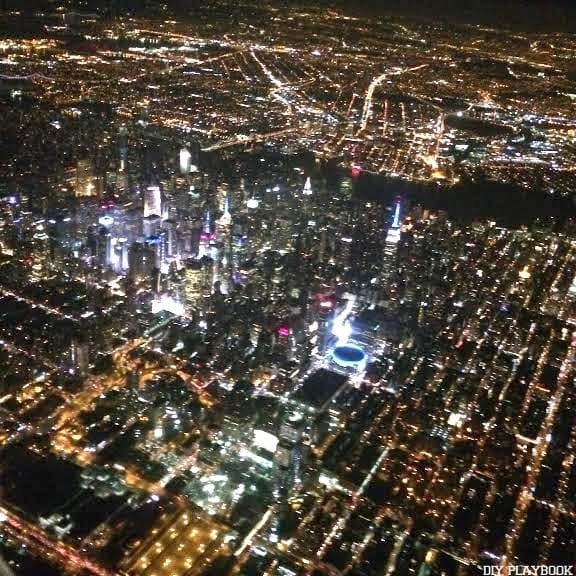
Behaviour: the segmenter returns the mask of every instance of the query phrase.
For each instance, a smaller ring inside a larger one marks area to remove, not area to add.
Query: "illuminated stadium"
[[[332,353],[332,361],[339,366],[343,368],[360,370],[365,366],[367,359],[367,355],[362,348],[353,344],[344,344],[346,345],[337,346]]]

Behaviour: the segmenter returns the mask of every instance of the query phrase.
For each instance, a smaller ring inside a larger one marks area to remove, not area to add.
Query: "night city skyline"
[[[576,11],[571,2],[494,2],[179,0],[2,0],[0,10],[0,574],[11,576],[570,576],[576,568]]]

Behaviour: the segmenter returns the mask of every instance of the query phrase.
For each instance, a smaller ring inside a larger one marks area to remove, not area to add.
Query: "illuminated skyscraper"
[[[209,254],[209,249],[211,242],[215,239],[212,230],[212,223],[210,211],[208,210],[206,213],[201,234],[198,255],[199,259]]]
[[[141,281],[149,277],[156,263],[156,253],[154,247],[140,242],[134,242],[130,247],[128,251],[128,275],[131,280],[135,282]]]
[[[279,440],[274,456],[273,470],[274,480],[274,498],[276,506],[276,513],[271,524],[270,540],[275,542],[281,538],[282,525],[289,508],[289,501],[299,490],[303,482],[304,448],[302,443],[304,427],[304,420],[302,414],[296,411],[291,411],[286,414],[281,423],[278,436]]]
[[[75,196],[80,197],[86,197],[99,196],[102,191],[102,181],[94,175],[92,162],[87,159],[78,161],[76,169]]]
[[[155,214],[150,214],[143,219],[143,233],[144,237],[156,236],[160,233],[161,229],[161,219],[159,215]]]
[[[186,304],[189,307],[196,307],[202,296],[202,266],[199,261],[191,260],[186,263],[184,274],[184,289]]]
[[[112,237],[111,233],[108,228],[102,226],[99,231],[98,238],[98,260],[101,266],[109,266],[112,260]]]
[[[246,234],[244,234],[242,228],[234,226],[234,232],[231,239],[231,265],[233,273],[237,273],[247,258],[248,254],[248,240]]]
[[[282,355],[289,359],[292,359],[294,351],[294,337],[292,329],[288,325],[284,325],[277,329],[274,340],[274,352]]]
[[[223,212],[222,216],[218,219],[217,223],[217,227],[220,233],[224,233],[228,230],[230,226],[232,221],[232,217],[230,211],[230,205],[229,198],[228,196],[224,199]]]
[[[320,355],[322,355],[326,352],[329,343],[332,338],[332,332],[331,328],[335,304],[331,295],[319,295],[317,300],[316,309],[316,321],[318,324],[317,350]]]
[[[246,204],[246,189],[245,182],[244,178],[241,178],[239,187],[234,187],[231,192],[232,198],[232,211],[236,214],[244,209]]]
[[[114,268],[118,273],[128,268],[128,253],[127,238],[122,237],[116,239],[114,246],[113,264]]]
[[[147,237],[145,241],[145,245],[153,251],[154,255],[154,266],[159,269],[161,269],[164,261],[164,246],[163,238],[160,234],[159,236],[151,236]]]
[[[73,339],[70,352],[72,369],[78,374],[83,375],[89,370],[89,350],[88,343],[85,339],[77,337]]]
[[[215,204],[219,211],[225,212],[225,206],[226,202],[230,195],[229,186],[227,182],[224,182],[217,186],[215,198]]]
[[[273,249],[281,253],[290,251],[294,240],[294,232],[291,220],[283,216],[278,216],[275,221],[275,228],[271,236],[270,243]]]
[[[201,286],[202,297],[205,299],[210,297],[212,293],[214,284],[215,274],[215,263],[213,259],[208,256],[204,256],[200,261],[202,273],[202,288]]]
[[[142,242],[135,242],[129,247],[128,254],[128,276],[132,281],[136,281],[140,280],[143,274],[143,255],[144,251]]]
[[[187,148],[181,148],[179,155],[179,165],[181,174],[186,175],[190,173],[191,165],[191,158],[192,158],[191,154]]]
[[[386,244],[393,246],[399,242],[401,233],[400,229],[401,225],[400,216],[400,209],[401,207],[399,199],[396,204],[395,209],[393,221],[391,226],[389,230],[386,237]]]
[[[179,250],[178,249],[177,226],[176,221],[170,219],[166,220],[162,223],[162,227],[165,233],[165,253],[168,258],[172,258],[178,255]]]
[[[119,145],[119,169],[122,173],[127,171],[127,156],[128,144],[127,140],[128,134],[127,128],[125,126],[121,126],[119,130],[118,147]]]
[[[128,151],[127,130],[125,126],[121,126],[119,130],[118,143],[119,163],[117,172],[115,176],[116,180],[115,181],[116,188],[119,193],[125,192],[128,188]]]
[[[144,218],[153,215],[161,216],[162,212],[161,199],[161,191],[159,186],[155,185],[151,185],[146,188],[144,195]]]
[[[397,256],[397,246],[400,240],[401,234],[401,228],[400,211],[401,205],[400,200],[397,200],[394,213],[393,221],[387,233],[384,246],[384,254],[382,270],[382,278],[384,282],[386,291],[388,289],[388,285],[391,279]]]

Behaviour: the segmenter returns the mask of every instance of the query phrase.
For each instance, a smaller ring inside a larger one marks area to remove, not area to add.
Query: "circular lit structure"
[[[360,369],[366,364],[367,356],[363,349],[358,346],[351,344],[345,344],[347,345],[337,346],[332,353],[332,360],[338,365],[345,368],[354,369]]]
[[[108,215],[104,215],[100,217],[98,221],[100,225],[107,227],[109,227],[114,223],[114,219],[112,216]]]

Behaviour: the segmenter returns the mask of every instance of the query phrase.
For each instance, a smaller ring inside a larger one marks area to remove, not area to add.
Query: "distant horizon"
[[[244,4],[263,7],[273,5],[287,8],[308,6],[336,8],[352,13],[364,15],[394,15],[418,20],[445,21],[463,25],[483,25],[529,32],[576,32],[576,3],[565,0],[550,0],[545,2],[538,0],[364,0],[360,3],[349,0],[248,0]],[[180,16],[197,9],[204,10],[209,9],[210,3],[197,0],[167,0],[161,3],[157,0],[64,0],[60,2],[53,0],[27,0],[25,7],[20,0],[0,0],[0,9],[27,11],[44,10],[61,5],[67,5],[78,9],[99,10],[113,9],[120,12],[126,11],[151,14],[158,13],[159,4],[167,5],[169,11]],[[211,3],[215,6],[221,6],[227,2],[235,9],[239,9],[237,0],[224,0]]]

